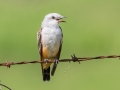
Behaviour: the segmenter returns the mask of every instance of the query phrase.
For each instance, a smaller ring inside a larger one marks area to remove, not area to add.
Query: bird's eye
[[[52,19],[55,19],[54,15],[53,17],[52,15]]]

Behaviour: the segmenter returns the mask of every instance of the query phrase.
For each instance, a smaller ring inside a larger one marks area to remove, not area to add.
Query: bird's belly
[[[60,36],[48,35],[47,36],[43,37],[45,36],[42,37],[46,39],[44,40],[42,40],[43,49],[42,50],[43,57],[47,59],[48,58],[52,58],[56,56],[59,50],[60,44]]]

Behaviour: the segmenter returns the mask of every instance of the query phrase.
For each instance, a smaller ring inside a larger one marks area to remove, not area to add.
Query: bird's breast
[[[60,42],[62,38],[62,34],[61,29],[57,28],[52,28],[54,29],[50,28],[43,28],[41,35],[42,33],[42,39],[43,51],[45,54],[46,52],[45,57],[52,58],[50,57],[55,57],[58,52],[60,46]]]

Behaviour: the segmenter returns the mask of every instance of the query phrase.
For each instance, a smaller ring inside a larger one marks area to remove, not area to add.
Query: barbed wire
[[[96,60],[100,59],[98,60],[102,59],[107,58],[119,58],[120,60],[120,55],[116,55],[102,56],[90,57],[86,57],[78,58],[74,55],[76,54],[71,55],[72,58],[70,59],[62,59],[58,61],[61,62],[72,62],[70,61],[74,62],[78,62],[80,64],[81,61],[85,61],[92,60],[96,59]],[[5,63],[0,63],[0,66],[5,66],[9,68],[12,66],[10,65],[20,65],[25,64],[32,63],[36,64],[34,63],[54,63],[54,61],[49,61],[51,60],[45,61],[36,60],[32,61],[28,61],[16,62],[10,62],[6,61]]]

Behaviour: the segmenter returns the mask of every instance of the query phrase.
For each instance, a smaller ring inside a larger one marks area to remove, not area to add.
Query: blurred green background
[[[116,55],[120,54],[120,48],[119,50],[120,42],[120,0],[0,0],[0,63],[5,62],[6,60],[15,62],[22,61],[26,61],[39,60],[39,55],[37,50],[37,46],[36,33],[39,29],[42,21],[45,15],[52,12],[56,12],[69,18],[64,19],[68,22],[66,23],[62,23],[61,26],[63,30],[64,35],[62,52],[61,53],[61,59],[66,58],[71,58],[71,54],[75,54],[79,57],[89,57],[103,55],[109,55],[116,54]],[[55,74],[53,78],[52,76],[50,82],[43,82],[41,74],[41,68],[39,64],[35,64],[21,65],[12,66],[10,69],[6,69],[6,67],[0,67],[0,79],[2,83],[10,87],[14,90],[74,90],[120,90],[120,61],[117,59],[102,59],[100,60],[96,60],[81,62],[81,64],[75,63],[59,63]],[[64,69],[69,66],[70,64],[70,69]],[[6,90],[8,89],[2,88]]]

